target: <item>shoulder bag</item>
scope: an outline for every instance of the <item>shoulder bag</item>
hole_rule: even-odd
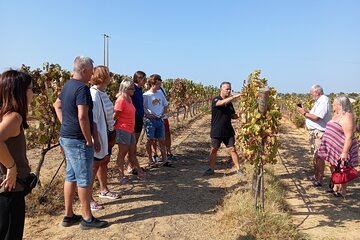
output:
[[[331,176],[331,181],[335,184],[343,184],[351,181],[357,178],[358,178],[359,175],[357,170],[353,167],[346,161],[344,161],[344,165],[343,167],[339,167],[341,166],[341,160],[338,160],[338,163],[334,171]]]

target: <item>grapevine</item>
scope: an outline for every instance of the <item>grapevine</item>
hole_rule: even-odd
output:
[[[255,196],[255,207],[259,207],[258,200],[261,197],[261,208],[264,209],[264,165],[268,163],[272,164],[276,164],[276,156],[279,144],[277,137],[279,122],[281,115],[275,102],[277,95],[275,88],[268,88],[266,78],[260,78],[261,70],[257,70],[249,75],[248,82],[244,81],[244,85],[242,91],[243,96],[240,98],[239,107],[241,113],[241,120],[236,127],[236,138],[237,146],[241,151],[243,160],[255,166],[253,177],[253,192]],[[260,90],[265,90],[265,98],[259,98]],[[259,107],[259,102],[266,107],[263,112],[260,112]]]
[[[54,109],[52,106],[59,94],[63,85],[70,77],[70,71],[62,70],[59,64],[54,64],[44,63],[42,72],[39,68],[32,71],[31,72],[30,67],[23,65],[21,70],[31,75],[33,79],[34,91],[35,96],[32,105],[31,114],[34,119],[30,119],[33,123],[26,132],[26,136],[30,146],[42,146],[41,155],[36,171],[37,176],[39,176],[41,167],[45,159],[46,153],[55,147],[59,146],[58,142],[59,136],[60,124],[57,120],[56,114]]]
[[[258,101],[259,89],[267,86],[267,82],[266,78],[260,79],[261,70],[257,70],[250,74],[247,82],[244,81],[244,86],[242,90],[243,97],[240,98],[239,107],[240,112],[242,112],[241,116],[241,120],[236,127],[237,147],[242,150],[243,158],[248,162],[256,166],[262,165],[267,163],[276,164],[276,155],[278,147],[277,132],[278,132],[279,122],[281,115],[275,102],[277,95],[275,88],[270,88],[270,92],[268,104],[268,110],[265,116],[262,116],[258,109]],[[261,147],[263,143],[264,149],[261,149]]]
[[[351,105],[353,106],[353,110],[355,117],[355,121],[356,129],[355,136],[360,142],[360,98],[359,98]]]

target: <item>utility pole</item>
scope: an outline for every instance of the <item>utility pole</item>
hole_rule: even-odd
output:
[[[104,36],[103,54],[103,63],[104,61],[103,65],[109,67],[109,40],[110,36],[106,34],[102,34],[103,38]]]
[[[109,38],[111,37],[107,36],[107,65],[106,65],[109,69]]]

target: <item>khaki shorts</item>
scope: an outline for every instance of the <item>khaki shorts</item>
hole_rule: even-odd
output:
[[[310,152],[314,157],[316,152],[319,149],[322,137],[323,137],[324,132],[316,129],[314,130],[310,130],[309,133]]]

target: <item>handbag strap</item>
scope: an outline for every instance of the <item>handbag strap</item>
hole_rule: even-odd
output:
[[[339,159],[337,162],[337,166],[335,168],[335,172],[340,172],[341,168],[342,170],[341,163],[342,161],[344,162],[344,167],[352,168],[352,167],[349,163],[348,161],[344,161],[343,160]]]
[[[335,168],[335,172],[339,172],[341,169],[340,165],[341,167],[341,162],[343,162],[339,159],[337,162],[337,164]]]

